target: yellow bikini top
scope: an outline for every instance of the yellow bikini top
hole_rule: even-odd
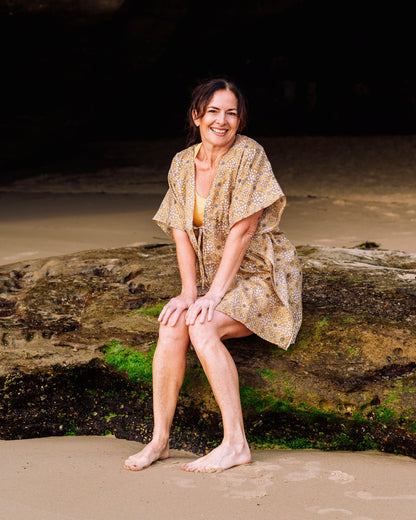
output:
[[[200,227],[203,223],[203,218],[206,199],[200,196],[197,192],[195,187],[195,200],[193,218],[193,222],[195,226]],[[194,157],[195,158],[202,144],[203,143],[199,143],[195,148]]]

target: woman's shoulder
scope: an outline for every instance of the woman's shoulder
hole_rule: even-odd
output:
[[[260,144],[252,138],[248,137],[248,136],[238,134],[235,146],[243,151],[246,151],[254,153],[264,153],[264,149],[261,144]]]
[[[193,145],[180,151],[175,154],[172,160],[170,170],[171,172],[181,170],[188,165],[193,164],[193,150],[196,145]]]
[[[191,154],[192,156],[192,152],[197,144],[194,144],[184,149],[179,151],[175,154],[174,158],[181,159],[188,158]]]

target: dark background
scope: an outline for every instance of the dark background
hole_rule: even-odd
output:
[[[416,132],[416,77],[414,73],[415,32],[409,3],[344,0],[285,0],[201,2],[194,0],[143,2],[139,0],[65,0],[48,1],[0,0],[1,94],[0,132],[2,141],[0,164],[5,179],[12,170],[41,167],[53,162],[80,159],[87,153],[86,143],[181,137],[185,134],[185,115],[191,90],[199,80],[212,75],[228,75],[240,85],[249,99],[249,124],[246,132],[253,136],[369,134],[408,134]]]

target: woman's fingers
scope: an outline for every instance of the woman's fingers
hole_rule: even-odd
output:
[[[164,325],[166,325],[169,319],[169,318],[174,310],[174,308],[170,305],[171,303],[170,301],[162,310],[158,318],[158,321]]]
[[[208,322],[212,321],[213,318],[216,305],[213,302],[208,309],[207,320]]]
[[[194,302],[194,298],[188,296],[180,295],[171,299],[164,307],[159,315],[158,320],[163,325],[175,326],[181,314],[192,306]]]
[[[170,317],[167,321],[167,325],[174,327],[177,323],[181,315],[185,310],[186,312],[186,308],[177,308],[171,313]]]
[[[178,317],[173,317],[176,311],[180,311],[178,315],[183,311],[185,307],[181,306],[178,301],[171,300],[162,310],[159,316],[158,321],[164,325],[167,325],[168,323],[173,326],[176,324]]]
[[[194,304],[190,307],[189,307],[185,317],[185,324],[188,325],[193,325],[194,323],[194,315],[193,308],[195,304]]]
[[[163,322],[165,316],[168,310],[167,306],[166,304],[160,313],[158,319],[159,322]]]
[[[199,323],[203,324],[206,321],[211,321],[213,318],[215,309],[217,302],[207,298],[202,297],[198,300],[191,306],[190,306],[186,315],[186,325],[194,325],[197,319]]]
[[[202,325],[204,323],[208,310],[208,308],[207,307],[203,307],[200,312],[199,317],[199,321]]]
[[[201,307],[200,302],[198,299],[194,304],[190,306],[187,312],[185,321],[187,326],[188,325],[194,325],[196,319],[197,319],[198,315],[201,311]]]

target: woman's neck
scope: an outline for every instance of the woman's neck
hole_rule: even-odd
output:
[[[201,162],[205,163],[206,167],[210,169],[216,169],[218,166],[222,158],[228,151],[232,145],[227,147],[217,147],[213,146],[208,143],[202,142],[202,146],[200,148],[198,152],[197,157]]]

